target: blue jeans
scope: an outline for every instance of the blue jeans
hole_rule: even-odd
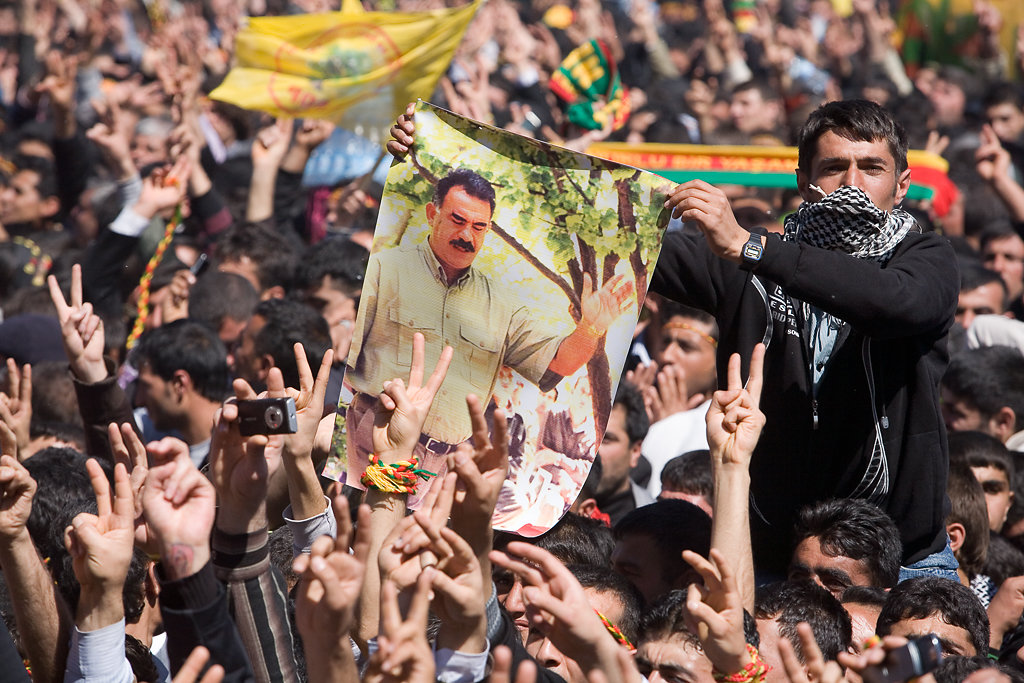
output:
[[[901,566],[898,581],[902,582],[908,579],[924,576],[937,576],[959,582],[959,576],[957,572],[959,565],[950,545],[950,541],[947,536],[947,542],[944,549],[906,567]]]

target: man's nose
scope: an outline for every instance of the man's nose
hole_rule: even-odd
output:
[[[504,605],[507,611],[513,616],[521,614],[525,614],[526,610],[525,602],[523,598],[523,589],[521,581],[517,580],[512,586],[506,598]]]
[[[549,639],[545,637],[541,643],[540,647],[537,652],[535,658],[544,668],[551,669],[558,667],[562,663],[563,654],[551,643]]]
[[[842,181],[842,185],[848,185],[862,188],[861,179],[862,181],[862,174],[855,164],[851,164],[844,173]]]

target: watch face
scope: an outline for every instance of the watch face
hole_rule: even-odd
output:
[[[749,242],[744,245],[742,254],[743,258],[754,260],[760,259],[763,249],[762,244]]]

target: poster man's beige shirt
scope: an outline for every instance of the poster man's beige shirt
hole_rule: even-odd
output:
[[[349,359],[347,378],[357,391],[376,397],[385,381],[399,377],[407,382],[411,364],[413,334],[420,331],[426,340],[426,376],[431,372],[444,346],[453,346],[454,360],[438,393],[424,427],[425,435],[453,445],[467,439],[472,432],[464,398],[470,393],[476,394],[485,405],[491,397],[501,366],[509,366],[537,385],[565,337],[539,328],[536,314],[516,300],[516,290],[471,268],[449,287],[440,265],[427,243],[396,247],[371,255],[361,296],[361,313],[357,320]]]

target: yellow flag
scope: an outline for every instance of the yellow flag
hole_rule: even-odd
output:
[[[280,116],[328,119],[359,134],[378,139],[411,100],[430,97],[440,76],[444,73],[481,0],[457,9],[410,13],[356,12],[347,4],[348,12],[251,19],[236,39],[236,65],[210,98]]]

